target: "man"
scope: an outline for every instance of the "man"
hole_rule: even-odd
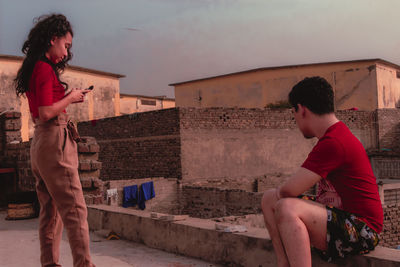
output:
[[[319,140],[299,170],[282,185],[277,188],[265,192],[261,204],[265,222],[274,247],[278,266],[311,266],[311,245],[328,261],[348,255],[365,253],[374,249],[378,242],[377,234],[382,230],[383,218],[383,212],[376,182],[369,160],[361,143],[350,131],[345,124],[339,121],[334,114],[334,96],[332,88],[326,80],[320,77],[306,78],[294,86],[289,95],[289,101],[293,108],[294,117],[299,128],[305,138],[317,137]],[[306,200],[297,197],[318,183],[320,188],[317,197],[317,201]]]

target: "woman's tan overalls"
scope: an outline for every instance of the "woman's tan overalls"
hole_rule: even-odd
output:
[[[74,267],[93,266],[90,256],[89,243],[89,232],[87,220],[87,210],[78,173],[78,162],[77,145],[74,139],[77,133],[68,120],[68,116],[63,112],[57,117],[46,122],[36,121],[34,136],[32,141],[30,150],[32,171],[36,179],[36,189],[39,201],[41,206],[39,220],[39,232],[41,252],[41,260],[42,266],[59,266],[59,249],[62,236],[63,225],[65,226],[73,256]]]

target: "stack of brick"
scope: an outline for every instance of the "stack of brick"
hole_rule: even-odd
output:
[[[100,148],[96,141],[96,139],[92,137],[82,137],[82,140],[78,144],[79,174],[82,186],[84,193],[85,200],[87,204],[100,204],[103,202],[104,194],[104,190],[103,181],[100,180],[100,170],[102,166],[101,162],[98,161]]]
[[[18,158],[18,144],[22,141],[20,129],[21,129],[21,112],[9,111],[4,113],[0,117],[0,132],[1,130],[0,139],[0,149],[1,165],[8,167],[15,167],[17,156]]]
[[[20,191],[35,191],[35,179],[32,173],[30,159],[30,142],[22,142],[21,133],[21,113],[12,111],[8,111],[0,114],[0,167],[9,167],[16,168],[18,176],[18,187]],[[103,183],[99,178],[102,165],[98,160],[98,156],[100,148],[95,139],[91,137],[85,137],[78,145],[79,171],[81,181],[85,197],[87,204],[94,204],[102,203],[103,195]]]
[[[400,217],[400,206],[397,204],[388,204],[390,205],[385,205],[383,206],[384,210],[384,224],[383,229],[380,235],[381,239],[380,240],[380,245],[383,246],[387,247],[396,248],[400,243],[399,237],[400,231],[399,219]]]
[[[32,172],[30,158],[30,146],[31,142],[30,141],[28,142],[24,142],[18,145],[17,169],[18,173],[18,186],[20,191],[35,191],[35,179]]]
[[[21,130],[21,112],[9,111],[4,113],[0,117],[0,163],[2,167],[16,168],[18,176],[18,188],[23,191],[31,191],[35,189],[35,182],[31,172],[29,150],[30,146],[30,142],[22,142],[20,128]]]

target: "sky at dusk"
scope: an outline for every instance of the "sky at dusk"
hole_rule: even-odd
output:
[[[400,17],[398,13],[400,6],[400,0],[212,0],[70,0],[66,1],[54,0],[0,0],[0,54],[22,56],[21,48],[33,23],[33,19],[43,14],[54,13],[62,13],[67,16],[73,26],[74,34],[71,65],[126,75],[121,81],[121,93],[174,97],[173,87],[167,85],[173,83],[262,67],[372,58],[381,58],[400,65]]]

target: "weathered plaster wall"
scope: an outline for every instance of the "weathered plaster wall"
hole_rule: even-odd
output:
[[[118,75],[107,75],[101,72],[84,70],[76,67],[67,68],[61,76],[61,80],[68,83],[70,88],[86,88],[91,85],[94,85],[94,90],[87,95],[84,103],[74,104],[69,107],[67,111],[73,121],[89,120],[115,116],[120,114],[119,107],[119,80]],[[33,125],[26,96],[17,97],[15,91],[13,81],[22,62],[21,58],[4,56],[0,56],[0,111],[7,109],[12,109],[21,113],[21,135],[24,142],[33,136]]]
[[[377,73],[378,85],[378,92],[377,90],[378,98],[378,108],[400,108],[400,71],[392,67],[387,66],[380,64],[378,64],[376,69]]]
[[[336,102],[336,108],[339,110],[357,107],[362,110],[374,110],[377,108],[376,77],[375,64],[372,62],[350,62],[338,64],[323,64],[275,68],[252,71],[185,83],[175,85],[175,91],[176,105],[179,107],[233,107],[256,108],[264,108],[267,104],[287,100],[287,96],[289,92],[294,85],[305,77],[318,76],[324,77],[332,86],[335,92]]]
[[[165,99],[157,97],[150,97],[142,96],[130,95],[120,94],[120,112],[122,115],[135,113],[138,112],[143,112],[162,109],[171,108],[175,107],[175,101],[170,99]]]
[[[371,111],[377,109],[377,75],[375,66],[366,66],[368,67],[356,68],[352,68],[341,71],[337,71],[333,72],[334,78],[333,84],[335,95],[335,108],[338,110],[343,110],[356,107],[360,110],[366,110]]]
[[[61,77],[62,80],[68,83],[70,88],[87,88],[92,85],[94,85],[92,92],[88,93],[84,102],[70,105],[67,111],[73,120],[78,121],[84,121],[109,117],[117,116],[120,114],[119,105],[119,78],[107,77],[100,75],[88,73],[84,73],[73,70],[66,70],[64,74]]]
[[[19,67],[20,67],[20,63],[12,60],[6,60],[0,59],[0,112],[8,109],[12,109],[16,111],[20,111],[21,107],[21,99],[16,97],[16,95],[13,83],[13,79],[14,79]]]

